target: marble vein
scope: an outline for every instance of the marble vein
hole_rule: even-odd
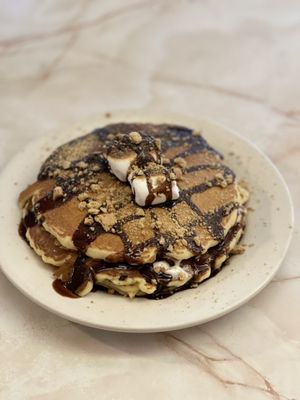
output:
[[[201,368],[217,381],[225,387],[235,385],[243,387],[247,389],[251,389],[264,392],[266,394],[270,395],[272,399],[277,400],[283,399],[290,400],[294,400],[284,395],[279,393],[274,387],[272,383],[255,368],[242,358],[233,352],[214,338],[215,337],[208,332],[199,328],[199,331],[203,333],[209,337],[215,345],[218,348],[224,351],[228,354],[228,357],[217,358],[215,357],[211,357],[203,353],[187,342],[175,335],[170,333],[165,334],[166,341],[168,346],[179,355],[184,358],[189,362],[194,364]],[[238,361],[254,373],[257,377],[259,379],[263,381],[265,387],[261,387],[258,385],[254,385],[227,379],[223,379],[214,368],[214,363],[222,361],[228,361],[230,366],[230,362],[235,360]]]
[[[152,4],[147,0],[144,1],[140,1],[135,3],[127,4],[116,9],[108,12],[93,19],[87,21],[81,22],[74,21],[62,27],[52,31],[44,32],[43,31],[28,35],[24,34],[20,36],[13,37],[8,39],[0,40],[0,47],[9,48],[22,45],[28,43],[40,41],[47,40],[51,38],[58,37],[77,31],[77,32],[92,28],[102,23],[106,23],[111,20],[127,14],[133,11],[145,8]],[[152,2],[156,4],[156,1]]]
[[[177,78],[171,78],[171,77],[159,74],[157,74],[152,77],[153,81],[157,81],[163,83],[182,86],[197,89],[210,91],[228,96],[249,102],[261,104],[270,109],[271,111],[284,117],[295,121],[300,122],[300,110],[291,110],[285,111],[271,105],[263,98],[254,96],[234,90],[211,84],[207,84],[199,82],[189,81],[183,79]]]
[[[78,31],[77,29],[70,32],[70,35],[67,41],[60,50],[56,56],[43,70],[40,75],[40,80],[44,81],[48,79],[50,76],[63,60],[67,54],[72,49],[76,42],[78,35]],[[89,6],[89,2],[86,0],[84,0],[79,8],[78,12],[75,16],[70,22],[71,25],[78,24],[81,19],[84,15]]]

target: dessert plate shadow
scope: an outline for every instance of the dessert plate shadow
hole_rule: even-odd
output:
[[[0,179],[0,191],[2,195],[0,199],[0,262],[3,273],[20,291],[33,301],[48,310],[66,319],[85,325],[106,330],[126,332],[158,332],[185,328],[197,325],[217,318],[237,308],[252,298],[268,284],[278,269],[286,253],[291,238],[293,219],[293,212],[291,200],[287,187],[278,171],[268,158],[256,147],[235,133],[211,121],[199,118],[195,119],[175,114],[149,114],[133,112],[119,112],[108,118],[100,116],[55,135],[49,135],[31,143],[13,158],[2,173]],[[229,263],[214,277],[201,284],[198,288],[185,290],[163,300],[152,300],[137,298],[133,300],[100,292],[94,292],[83,298],[73,299],[61,296],[52,289],[52,276],[53,268],[44,264],[17,234],[20,217],[17,201],[19,192],[36,179],[41,163],[57,146],[76,137],[89,132],[95,128],[109,123],[122,122],[176,123],[200,130],[211,145],[224,154],[226,163],[236,172],[238,178],[246,181],[251,195],[248,205],[252,210],[248,213],[247,227],[242,243],[246,244],[247,248],[244,254],[232,257]]]

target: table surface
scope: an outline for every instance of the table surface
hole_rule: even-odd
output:
[[[0,8],[0,168],[32,139],[86,118],[92,115],[124,109],[179,112],[191,116],[207,116],[234,129],[257,144],[275,163],[288,183],[294,201],[296,221],[293,241],[282,267],[267,288],[243,307],[220,319],[195,328],[164,334],[121,334],[99,331],[74,324],[49,313],[28,300],[0,274],[0,398],[6,400],[99,399],[103,400],[150,399],[254,399],[258,400],[300,399],[300,328],[299,215],[300,197],[299,172],[300,150],[300,2],[280,0],[248,1],[230,0],[225,2],[176,0],[120,1],[25,0],[17,2],[2,0]]]

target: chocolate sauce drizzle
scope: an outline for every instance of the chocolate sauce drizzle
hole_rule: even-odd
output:
[[[152,264],[137,265],[133,266],[125,263],[109,263],[101,260],[93,262],[93,265],[88,265],[87,258],[84,254],[80,254],[75,262],[73,270],[67,282],[63,282],[57,278],[53,283],[54,289],[63,296],[72,297],[78,297],[75,292],[85,283],[87,279],[94,279],[95,274],[107,271],[114,271],[118,270],[121,274],[119,280],[125,280],[133,272],[138,271],[147,282],[156,282],[157,290],[152,294],[144,296],[150,299],[161,299],[169,296],[176,292],[186,289],[191,286],[193,280],[203,273],[210,271],[206,279],[217,274],[221,270],[214,267],[215,259],[223,254],[228,255],[229,251],[228,246],[230,242],[240,229],[244,229],[243,223],[239,223],[230,229],[224,240],[216,246],[208,250],[205,254],[194,257],[190,259],[181,261],[182,267],[187,266],[192,267],[193,272],[193,276],[185,285],[175,288],[170,289],[167,285],[172,281],[172,275],[162,272],[155,272]],[[103,290],[102,287],[97,286],[93,289]],[[167,261],[172,265],[172,260]]]
[[[72,271],[70,271],[69,278],[68,280],[64,282],[60,279],[56,279],[53,283],[53,286],[56,291],[64,296],[69,297],[79,297],[76,293],[86,282],[90,280],[94,280],[94,274],[93,269],[88,266],[86,262],[87,261],[87,257],[81,253],[80,253],[75,262],[73,266]]]
[[[172,182],[170,176],[170,175],[166,169],[162,171],[165,177],[165,181],[159,185],[155,187],[153,187],[151,179],[151,171],[147,170],[145,170],[146,179],[147,183],[148,191],[149,193],[146,199],[145,205],[150,206],[158,194],[163,193],[166,197],[166,201],[170,202],[172,199]]]
[[[102,227],[99,223],[95,222],[90,226],[87,225],[82,221],[73,235],[72,240],[77,249],[81,251],[85,251],[89,244],[95,240],[99,235],[105,232]]]
[[[54,199],[52,190],[30,208],[26,216],[22,220],[19,227],[19,233],[25,239],[27,229],[41,222],[44,213],[60,206],[77,195],[86,188],[79,183],[88,176],[96,176],[97,172],[109,171],[102,154],[108,134],[116,134],[120,132],[127,134],[133,131],[138,131],[143,137],[156,136],[162,139],[162,153],[172,147],[180,146],[184,143],[188,144],[187,149],[177,154],[176,157],[184,157],[206,151],[217,155],[219,159],[223,158],[221,154],[209,146],[203,137],[196,137],[192,135],[192,130],[181,126],[141,124],[124,124],[120,123],[107,126],[59,147],[44,163],[38,176],[38,180],[53,179],[54,171],[60,168],[61,159],[59,154],[64,153],[65,149],[71,146],[75,147],[91,136],[96,142],[99,150],[91,153],[89,149],[79,158],[71,162],[68,170],[74,173],[69,176],[56,178],[56,185],[63,187],[64,198]],[[87,258],[84,253],[89,244],[105,231],[99,223],[94,222],[92,226],[88,226],[82,221],[73,235],[73,242],[80,253],[74,265],[70,278],[66,283],[57,279],[52,285],[60,294],[76,297],[75,291],[87,280],[94,276],[94,272],[101,269],[118,268],[125,270],[138,269],[148,282],[155,278],[158,288],[154,295],[147,296],[153,298],[166,295],[167,291],[166,285],[173,278],[166,274],[155,274],[151,265],[129,265],[138,263],[142,250],[148,245],[154,245],[159,248],[158,259],[164,256],[169,246],[174,244],[175,238],[168,234],[161,234],[156,230],[156,236],[138,245],[132,245],[122,227],[131,220],[142,216],[132,215],[116,223],[113,227],[120,237],[124,245],[124,255],[127,265],[112,264],[101,261],[92,267],[87,267]],[[214,212],[204,214],[193,202],[191,198],[194,193],[200,193],[214,186],[220,186],[220,180],[214,179],[212,181],[203,183],[187,190],[181,190],[178,202],[185,201],[199,217],[189,225],[190,230],[200,222],[220,244],[207,252],[204,256],[197,256],[185,262],[191,262],[196,275],[208,266],[208,259],[217,255],[221,248],[225,248],[227,243],[239,227],[235,225],[224,240],[224,232],[221,223],[222,219],[235,209],[240,207],[238,203],[230,203]],[[235,175],[230,168],[216,161],[216,164],[200,164],[186,169],[187,173],[208,169],[217,169],[222,171],[225,179],[230,176],[234,181]],[[137,165],[141,166],[146,162],[154,161],[149,156],[149,150],[153,150],[154,143],[152,138],[149,142],[148,152],[138,152]],[[167,192],[167,202],[160,208],[169,208],[172,197],[171,181],[168,175],[163,187],[157,190]],[[192,236],[187,235],[185,238],[188,248],[195,253],[200,254],[202,250],[201,246],[197,246]],[[154,191],[147,176],[149,194],[146,204],[151,204],[155,196]],[[78,173],[78,164],[81,160],[88,164],[87,172]],[[184,285],[180,290],[185,289]]]
[[[141,142],[137,144],[131,141],[127,135],[117,135],[117,138],[114,139],[107,145],[108,149],[108,154],[112,154],[120,152],[129,151],[136,153],[136,158],[134,164],[141,168],[148,163],[152,162],[156,162],[161,163],[161,159],[160,150],[157,145],[153,136],[148,136],[150,135],[142,132],[140,134],[141,138]]]

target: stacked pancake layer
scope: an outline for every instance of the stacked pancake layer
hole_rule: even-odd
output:
[[[238,243],[244,231],[248,192],[239,185],[232,170],[224,164],[222,156],[208,145],[200,133],[181,126],[142,124],[120,124],[107,125],[60,147],[42,165],[37,181],[20,194],[19,203],[22,210],[22,221],[20,225],[20,233],[44,262],[56,266],[54,286],[60,293],[71,296],[84,296],[96,286],[131,297],[142,296],[157,298],[169,295],[179,290],[194,287],[217,272],[232,253],[237,252]],[[129,184],[118,180],[110,171],[106,158],[108,145],[120,134],[129,134],[138,131],[144,138],[148,135],[161,140],[162,164],[175,175],[180,194],[177,200],[153,206],[141,207],[135,203]]]

